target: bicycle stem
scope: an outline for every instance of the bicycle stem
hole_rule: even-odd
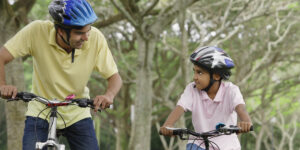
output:
[[[49,124],[49,130],[50,132],[48,134],[48,140],[54,140],[55,142],[56,136],[56,129],[57,113],[57,107],[52,107],[51,110],[51,112]]]
[[[55,147],[55,150],[65,150],[65,145],[57,143],[56,134],[56,129],[57,113],[57,107],[52,107],[51,110],[50,120],[49,125],[49,129],[48,138],[46,142],[37,142],[36,145],[36,149],[40,150],[47,146],[49,146],[53,148]]]
[[[203,138],[205,146],[205,149],[208,150],[209,150],[209,141],[207,136],[203,137]]]

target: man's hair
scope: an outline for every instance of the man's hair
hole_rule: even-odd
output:
[[[79,30],[83,28],[85,26],[68,26],[56,23],[54,23],[54,26],[56,30],[59,28],[60,28],[64,30],[69,32],[73,29],[78,29]]]

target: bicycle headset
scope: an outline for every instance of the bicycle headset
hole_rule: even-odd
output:
[[[63,42],[70,46],[69,40],[70,38],[70,33],[71,29],[80,29],[86,25],[94,23],[97,19],[97,17],[94,11],[89,3],[85,0],[53,0],[48,7],[49,12],[52,17],[54,20],[55,28],[59,27],[66,31],[67,37],[66,41],[61,35],[58,35],[62,38]],[[72,51],[72,64],[74,60],[75,50],[74,48]]]
[[[221,79],[228,80],[231,75],[231,73],[230,69],[234,68],[234,62],[224,50],[220,48],[211,46],[206,46],[208,47],[201,47],[196,49],[190,56],[190,60],[193,64],[205,69],[209,72],[210,76],[210,81],[208,86],[204,89],[203,90],[207,92],[211,87],[216,80],[213,79],[213,74],[219,74],[221,78]]]

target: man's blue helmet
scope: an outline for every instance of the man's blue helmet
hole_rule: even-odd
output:
[[[67,26],[84,26],[92,23],[96,21],[97,17],[95,13],[89,3],[85,0],[53,0],[48,7],[50,15],[52,16],[55,22],[56,23]]]

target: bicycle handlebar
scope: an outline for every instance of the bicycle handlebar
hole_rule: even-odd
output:
[[[175,128],[165,127],[169,130],[172,130],[173,134],[172,132],[173,135],[177,135],[179,136],[181,140],[203,140],[203,142],[199,145],[203,144],[205,145],[205,149],[208,150],[210,149],[209,146],[216,146],[218,150],[219,149],[220,149],[217,144],[209,140],[212,138],[219,136],[225,135],[229,135],[235,133],[239,133],[241,129],[237,126],[230,125],[229,127],[226,127],[225,124],[220,123],[216,126],[216,130],[208,131],[209,132],[198,133],[188,129],[179,128]],[[192,135],[196,137],[197,138],[189,138],[189,135]],[[251,126],[249,131],[253,131],[253,126]],[[161,132],[160,133],[161,135]]]
[[[89,107],[93,109],[94,109],[95,105],[94,107],[93,101],[92,99],[82,98],[76,99],[72,99],[64,101],[60,101],[55,99],[53,100],[49,100],[45,98],[38,96],[32,93],[26,92],[18,92],[16,98],[12,99],[8,99],[7,101],[14,101],[23,100],[24,102],[28,102],[34,100],[38,101],[44,104],[49,107],[65,106],[76,103],[79,107],[84,107],[82,108]],[[101,112],[101,109],[98,109],[99,112]]]
[[[229,127],[224,127],[226,126],[220,127],[218,129],[206,132],[200,133],[195,132],[191,130],[182,128],[175,128],[165,127],[169,130],[172,130],[173,133],[171,134],[175,135],[179,135],[181,139],[185,140],[187,139],[183,138],[183,135],[192,135],[198,137],[209,137],[216,136],[227,135],[235,133],[239,133],[241,129],[237,126],[230,125]],[[253,131],[253,126],[251,126],[250,129],[250,131]]]

